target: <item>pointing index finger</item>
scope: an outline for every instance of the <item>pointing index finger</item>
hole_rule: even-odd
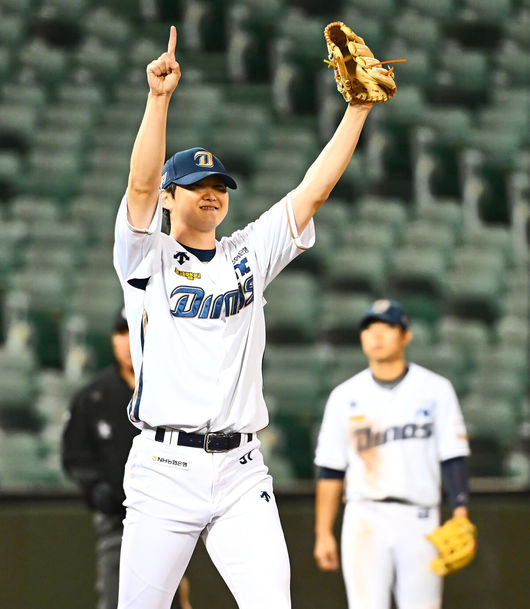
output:
[[[170,34],[168,44],[168,54],[172,55],[174,57],[177,39],[177,36],[176,27],[172,25],[170,28]]]

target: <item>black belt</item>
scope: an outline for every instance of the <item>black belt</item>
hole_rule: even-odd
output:
[[[384,497],[386,498],[377,499],[373,501],[388,503],[398,503],[408,505],[415,505],[415,504],[407,500],[401,499],[402,498],[390,497]]]
[[[177,445],[191,447],[201,448],[208,452],[214,453],[219,452],[226,452],[240,446],[242,438],[246,434],[248,443],[254,438],[252,433],[245,434],[237,433],[228,434],[220,433],[209,433],[205,434],[187,433],[178,431]],[[166,431],[170,433],[173,430],[162,427],[157,427],[155,437],[155,441],[163,443],[165,437]]]

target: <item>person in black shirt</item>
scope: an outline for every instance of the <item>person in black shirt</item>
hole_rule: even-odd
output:
[[[79,485],[87,504],[94,512],[94,522],[96,535],[97,587],[99,598],[98,609],[115,609],[118,601],[119,562],[125,512],[123,482],[124,469],[133,439],[140,431],[129,422],[126,409],[134,389],[134,374],[129,345],[129,331],[123,309],[116,316],[111,337],[115,363],[100,372],[74,396],[66,418],[62,439],[62,464],[67,475]],[[170,609],[190,609],[187,578],[183,579]]]

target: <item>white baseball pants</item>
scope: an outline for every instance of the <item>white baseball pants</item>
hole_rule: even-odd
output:
[[[437,555],[435,548],[425,537],[439,525],[439,508],[424,508],[412,505],[371,501],[349,501],[345,508],[341,539],[342,570],[346,588],[349,609],[390,609],[392,592],[398,609],[442,609],[442,578],[430,570],[429,564]]]
[[[245,434],[241,446],[225,453],[208,453],[200,448],[184,447],[157,442],[145,432],[135,437],[126,467],[124,482],[127,512],[125,520],[120,562],[120,585],[118,609],[168,609],[200,535],[212,560],[234,596],[240,609],[290,609],[290,567],[286,545],[273,492],[272,480],[264,463],[258,438],[248,442]]]

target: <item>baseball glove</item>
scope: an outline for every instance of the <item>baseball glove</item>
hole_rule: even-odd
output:
[[[396,93],[397,89],[394,79],[393,68],[388,69],[382,68],[381,64],[400,62],[407,60],[378,61],[362,38],[357,35],[340,20],[327,25],[324,31],[325,40],[327,44],[329,60],[324,60],[329,66],[334,68],[334,77],[336,81],[338,90],[347,102],[386,102]]]
[[[452,517],[426,537],[432,542],[438,551],[439,556],[431,562],[431,569],[436,573],[443,576],[467,566],[474,558],[476,551],[476,545],[477,531],[475,526],[465,517]]]

